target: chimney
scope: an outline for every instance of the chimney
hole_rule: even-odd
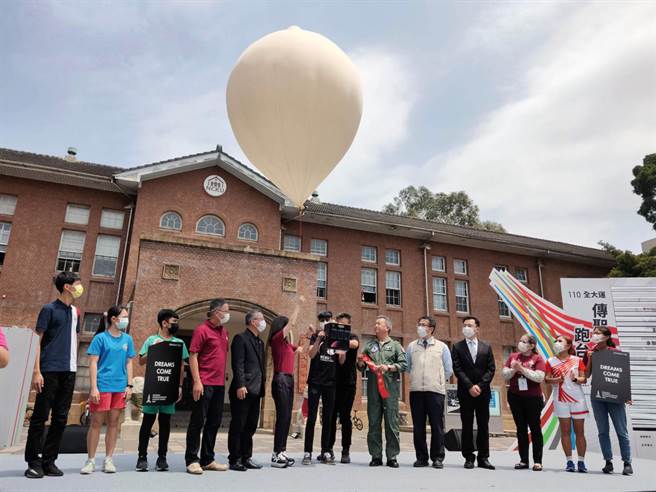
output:
[[[63,158],[66,160],[71,162],[76,161],[77,149],[74,147],[68,147],[67,151],[67,155]]]

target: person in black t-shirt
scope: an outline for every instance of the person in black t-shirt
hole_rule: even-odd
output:
[[[341,425],[342,449],[341,463],[345,464],[350,463],[350,448],[352,440],[352,429],[351,412],[355,397],[357,376],[356,373],[356,362],[359,345],[359,340],[357,335],[351,333],[349,344],[349,349],[346,354],[344,364],[338,365],[336,372],[336,392],[335,405],[331,422],[331,427],[329,443],[330,452],[334,460],[333,448],[336,441],[336,430],[338,416]],[[347,313],[339,313],[335,322],[342,324],[351,325],[351,315]]]
[[[308,387],[308,416],[306,424],[304,454],[302,465],[311,465],[315,423],[321,399],[323,407],[322,416],[321,453],[318,460],[326,464],[335,464],[334,456],[330,453],[329,439],[330,435],[330,428],[335,400],[337,364],[344,364],[346,357],[346,352],[331,349],[325,341],[325,333],[323,329],[326,323],[332,320],[332,313],[327,311],[319,314],[319,329],[315,330],[311,325],[308,329],[308,337],[311,343],[307,352],[311,360],[307,383]]]

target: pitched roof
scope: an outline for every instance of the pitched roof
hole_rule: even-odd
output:
[[[111,178],[115,173],[123,171],[124,168],[75,160],[76,161],[70,161],[61,157],[34,153],[4,148],[0,148],[0,161],[29,164],[79,173],[89,174],[95,176]]]

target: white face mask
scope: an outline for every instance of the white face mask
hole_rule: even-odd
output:
[[[230,315],[229,313],[225,313],[220,319],[221,324],[224,325],[228,323],[230,319]]]
[[[604,341],[604,336],[599,334],[594,334],[593,336],[592,334],[591,340],[593,343],[598,344]]]
[[[427,335],[427,331],[426,327],[422,325],[418,325],[417,328],[417,332],[419,337],[421,338],[425,338]]]
[[[474,337],[475,335],[475,329],[469,326],[463,326],[462,332],[465,337],[465,338],[470,339]]]
[[[265,320],[261,320],[258,325],[257,328],[260,333],[264,332],[266,329],[266,322]]]
[[[565,345],[561,342],[555,342],[554,345],[554,349],[557,354],[558,354],[564,351],[565,349]]]
[[[530,345],[527,343],[523,341],[520,341],[517,346],[519,351],[522,353],[525,353],[529,351],[530,349]]]

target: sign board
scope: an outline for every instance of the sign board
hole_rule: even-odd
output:
[[[591,399],[615,402],[625,402],[631,400],[631,387],[630,356],[628,352],[624,352],[607,349],[593,353],[591,361],[592,368]]]
[[[221,176],[217,175],[210,175],[205,178],[204,183],[204,189],[207,194],[213,197],[218,197],[224,194],[227,189],[227,185],[225,181]]]
[[[149,346],[147,357],[147,364],[145,376],[143,396],[143,404],[152,405],[156,404],[161,405],[168,405],[173,404],[178,400],[183,346],[182,342],[165,341]]]

